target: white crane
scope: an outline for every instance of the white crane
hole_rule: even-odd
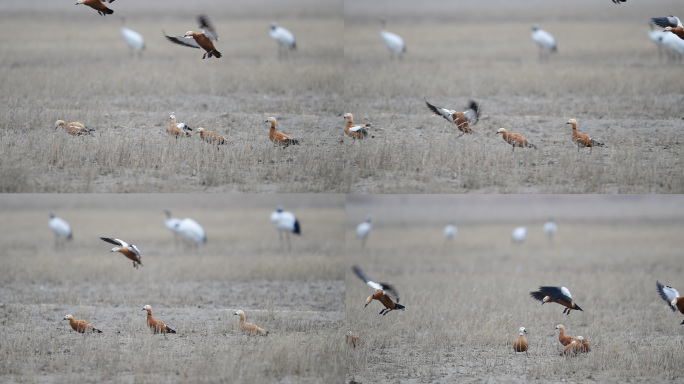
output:
[[[542,62],[546,51],[551,52],[557,52],[557,47],[556,42],[552,35],[546,31],[539,28],[536,24],[531,27],[533,31],[531,35],[532,39],[539,45],[539,58]]]
[[[59,250],[61,244],[64,248],[64,242],[72,239],[72,231],[70,225],[64,220],[55,216],[55,213],[51,211],[49,214],[50,219],[49,221],[49,225],[55,235],[55,249]]]
[[[165,226],[175,234],[175,243],[177,247],[177,239],[179,234],[193,241],[195,245],[198,243],[206,243],[207,239],[204,229],[197,222],[190,218],[179,219],[171,217],[171,211],[167,209],[165,211],[167,217],[164,221]]]
[[[403,40],[399,35],[389,32],[384,29],[386,22],[384,19],[381,19],[382,28],[381,32],[381,36],[386,45],[390,51],[390,54],[393,59],[395,53],[397,53],[398,58],[401,59],[402,58],[402,54],[406,52],[406,48],[405,44]]]
[[[527,235],[527,231],[525,227],[519,227],[515,228],[511,235],[511,241],[514,243],[521,243],[525,241]]]
[[[288,30],[284,28],[279,26],[275,22],[271,22],[270,31],[269,30],[270,35],[278,44],[279,49],[278,53],[279,57],[286,55],[292,50],[296,50],[296,43],[294,35]]]
[[[138,53],[139,58],[145,48],[144,38],[137,32],[127,28],[123,25],[125,22],[125,18],[122,17],[122,24],[121,33],[126,43],[131,50],[131,54],[137,50]]]
[[[556,224],[551,217],[544,225],[543,228],[544,232],[547,237],[549,241],[552,241],[558,229]]]
[[[452,224],[448,224],[444,229],[444,235],[445,241],[447,241],[454,238],[457,234],[457,228]]]
[[[371,219],[370,215],[367,215],[366,220],[358,225],[356,229],[356,234],[357,238],[361,239],[362,243],[362,244],[361,248],[364,249],[368,236],[372,227],[371,224]]]
[[[655,43],[658,47],[659,61],[662,61],[662,52],[664,46],[665,48],[664,41],[664,36],[667,32],[660,30],[654,29],[654,24],[649,22],[649,29],[648,33],[649,39]],[[666,53],[670,56],[670,52],[666,52]]]
[[[293,233],[297,235],[301,235],[301,228],[299,222],[293,213],[284,210],[282,206],[278,205],[275,211],[271,213],[270,218],[275,227],[278,231],[281,248],[283,247],[283,234],[284,232],[287,243],[288,251],[291,251],[290,233]]]

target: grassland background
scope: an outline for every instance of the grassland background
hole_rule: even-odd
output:
[[[681,62],[659,61],[656,45],[647,38],[649,17],[684,13],[681,1],[631,1],[619,7],[610,1],[440,1],[380,1],[346,0],[345,5],[345,108],[361,123],[372,123],[375,139],[347,147],[341,191],[349,193],[658,193],[684,192],[681,162],[684,136],[684,86]],[[475,133],[457,139],[452,126],[426,109],[423,97],[439,106],[462,111],[470,98],[480,103],[484,117],[474,129]],[[534,22],[554,35],[559,51],[543,64],[538,61],[538,47],[529,36]],[[387,19],[386,29],[402,36],[408,49],[402,61],[392,60],[380,37],[380,16]],[[578,151],[571,141],[571,129],[563,125],[570,117],[579,120],[579,130],[606,144],[606,148]],[[494,133],[500,126],[523,135],[540,148],[536,150],[514,150]]]
[[[111,3],[114,14],[103,18],[92,9],[67,2],[2,1],[0,20],[7,30],[24,31],[0,44],[0,152],[0,192],[329,192],[337,190],[336,176],[341,170],[335,159],[342,158],[341,134],[343,107],[343,10],[342,1],[226,1],[209,0],[187,2],[175,1]],[[176,36],[197,28],[196,15],[208,14],[221,39],[216,45],[223,58],[202,60],[202,51],[172,44],[165,39],[161,30]],[[185,140],[170,139],[164,132],[170,113],[194,128],[201,126],[222,133],[230,143],[218,151],[195,136]],[[279,60],[277,45],[268,34],[270,22],[274,20],[296,34],[298,49],[286,60]],[[301,146],[279,150],[268,140],[268,125],[264,122],[269,115],[278,118],[278,129],[302,140]],[[126,16],[126,26],[141,33],[147,41],[142,59],[132,57],[120,34],[121,16]],[[94,137],[73,137],[53,128],[56,120],[79,121],[96,130]]]
[[[103,195],[4,195],[0,200],[0,240],[3,250],[0,260],[0,382],[247,382],[334,382],[344,377],[343,341],[344,295],[344,195],[257,195],[211,198],[201,195]],[[175,246],[171,232],[163,225],[165,207],[171,209],[175,217],[192,217],[204,226],[209,242],[195,250]],[[268,216],[278,203],[295,212],[302,225],[302,236],[292,239],[292,252],[284,253]],[[63,252],[55,252],[53,235],[46,224],[51,209],[71,224],[75,236]],[[144,266],[134,270],[130,261],[117,253],[110,253],[111,245],[101,241],[97,236],[112,236],[131,242],[141,249]],[[153,306],[154,315],[179,333],[167,336],[149,334],[141,307],[146,304]],[[244,309],[248,320],[270,331],[266,338],[249,338],[237,331],[236,309]],[[63,317],[68,313],[91,322],[105,333],[85,337],[72,331]]]
[[[347,200],[347,263],[360,265],[370,279],[394,284],[406,309],[379,316],[381,306],[377,301],[363,308],[370,289],[347,269],[346,282],[346,326],[366,341],[364,347],[347,350],[347,380],[364,383],[481,382],[680,382],[684,341],[684,328],[681,314],[672,312],[656,291],[656,279],[681,289],[682,230],[684,226],[684,200],[679,196],[405,196],[376,196],[350,195]],[[583,310],[564,315],[559,304],[541,305],[528,296],[541,285],[562,285],[568,287]],[[569,334],[585,336],[592,345],[591,353],[570,359],[558,355],[562,351],[555,326],[562,322]],[[353,230],[370,213],[373,225],[364,252]],[[528,328],[529,356],[513,353],[512,346],[521,326]],[[543,234],[542,225],[551,216],[559,226],[557,237],[550,244]],[[522,244],[511,244],[510,234],[516,226],[527,226],[529,238]],[[445,244],[442,234],[444,226],[451,221],[459,228],[453,243]]]

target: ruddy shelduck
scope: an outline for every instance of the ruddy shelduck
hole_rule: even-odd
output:
[[[177,44],[194,48],[200,48],[206,51],[204,54],[202,59],[213,56],[220,59],[222,55],[215,47],[212,41],[217,41],[219,40],[214,28],[210,23],[208,17],[201,14],[198,18],[198,22],[202,31],[199,33],[191,31],[186,32],[183,36],[176,36],[178,37],[169,36],[162,30],[163,33],[168,40]]]
[[[358,336],[357,335],[353,335],[352,331],[348,331],[345,336],[346,340],[348,346],[354,348],[363,344],[363,340]]]
[[[571,310],[576,310],[583,311],[573,300],[570,292],[566,287],[544,286],[540,286],[538,291],[529,292],[531,297],[542,302],[542,305],[547,302],[555,302],[565,307],[566,307],[563,312],[569,314]]]
[[[357,139],[361,140],[367,137],[369,132],[368,130],[372,124],[358,125],[353,124],[353,115],[350,113],[345,113],[343,117],[347,120],[346,125],[344,130],[345,134],[351,137],[355,140]]]
[[[285,234],[285,238],[287,243],[288,251],[291,250],[290,237],[290,233],[297,235],[301,235],[301,227],[299,221],[292,212],[287,211],[286,212],[282,206],[278,205],[275,211],[272,212],[270,216],[270,220],[278,231],[281,248],[284,246],[283,233]]]
[[[220,134],[216,132],[208,130],[201,127],[197,129],[197,133],[201,136],[199,137],[208,143],[218,146],[227,144],[225,138]]]
[[[299,145],[299,140],[293,138],[281,132],[276,131],[276,127],[277,123],[276,119],[273,117],[269,117],[265,122],[270,124],[269,138],[274,144],[286,147],[290,145]]]
[[[516,147],[530,147],[536,149],[537,147],[533,144],[529,142],[526,138],[521,135],[517,133],[510,133],[504,128],[499,128],[495,134],[502,134],[503,140],[512,145],[512,151]]]
[[[653,23],[661,27],[663,27],[665,32],[671,32],[677,36],[681,39],[684,39],[684,29],[680,20],[678,17],[671,15],[667,17],[656,17],[651,19]]]
[[[245,314],[243,310],[239,310],[234,313],[235,316],[239,316],[239,327],[240,331],[249,336],[264,336],[268,335],[268,332],[254,324],[245,321]]]
[[[399,297],[397,292],[393,287],[386,283],[377,283],[370,280],[363,274],[359,267],[353,265],[352,269],[355,274],[368,285],[376,291],[366,299],[365,307],[373,300],[378,300],[386,307],[378,314],[386,315],[389,311],[396,310],[402,310],[406,308],[399,304]]]
[[[470,102],[467,110],[463,112],[456,111],[438,107],[428,102],[427,99],[424,99],[427,106],[435,115],[441,116],[453,124],[462,132],[458,137],[460,137],[466,133],[472,133],[471,126],[477,125],[480,115],[480,109],[478,103],[472,100]]]
[[[62,239],[68,241],[72,239],[72,231],[70,225],[64,220],[60,218],[55,216],[55,213],[51,211],[49,214],[50,218],[49,225],[55,235],[55,247],[58,251]]]
[[[102,331],[93,327],[93,325],[85,320],[75,320],[71,314],[67,314],[62,320],[68,320],[72,329],[80,333],[103,333]]]
[[[81,135],[87,135],[94,131],[94,129],[89,128],[79,122],[71,122],[67,124],[62,120],[57,120],[55,124],[55,130],[59,127],[63,127],[69,134],[78,136]]]
[[[657,281],[656,283],[658,292],[663,299],[667,302],[672,310],[673,311],[679,310],[684,315],[684,297],[680,296],[679,292],[675,289],[670,286],[664,285]],[[684,320],[680,324],[684,325]]]
[[[520,326],[519,331],[519,335],[518,337],[513,344],[513,348],[515,352],[524,352],[528,355],[528,343],[524,336],[524,333],[527,333],[526,328]]]
[[[594,146],[598,146],[602,147],[605,145],[593,139],[588,135],[578,132],[577,130],[578,122],[574,119],[569,119],[566,123],[566,125],[571,125],[573,130],[572,135],[572,141],[578,145],[578,149],[586,147],[590,147],[590,154]]]
[[[186,137],[191,135],[188,131],[191,131],[192,129],[184,123],[177,124],[175,115],[171,114],[169,117],[169,122],[167,126],[166,131],[169,135],[173,136],[177,139],[179,137]]]
[[[150,305],[146,305],[141,309],[147,311],[147,324],[153,332],[155,334],[160,333],[164,334],[169,333],[176,333],[176,331],[167,326],[165,323],[152,317],[152,308]]]
[[[566,346],[572,342],[574,338],[571,336],[565,334],[565,328],[563,324],[558,324],[556,327],[557,330],[559,330],[559,340],[562,345]]]
[[[140,250],[134,245],[130,244],[130,245],[124,241],[119,239],[100,237],[103,241],[113,244],[117,245],[117,247],[112,248],[110,252],[117,252],[121,253],[128,258],[133,261],[133,265],[137,270],[138,265],[142,265]]]
[[[112,14],[115,12],[102,4],[107,1],[103,0],[77,0],[77,2],[75,5],[83,4],[88,6],[98,11],[101,16],[106,16],[106,14]],[[109,3],[113,2],[115,0],[109,0]]]
[[[577,337],[572,339],[572,340],[564,349],[561,355],[575,355],[579,353],[586,353],[591,351],[590,344],[585,340],[583,336],[577,336]]]

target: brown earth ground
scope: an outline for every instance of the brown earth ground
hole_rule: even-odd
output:
[[[346,327],[366,341],[362,347],[347,349],[347,382],[374,383],[444,383],[611,382],[615,383],[680,382],[682,358],[684,354],[684,315],[672,312],[656,291],[656,280],[682,290],[682,231],[684,227],[684,199],[680,196],[618,196],[373,196],[351,195],[347,205]],[[364,300],[373,291],[350,272],[350,265],[358,264],[371,280],[393,284],[407,309],[379,315],[382,305],[375,300],[364,309]],[[562,285],[567,287],[582,310],[564,316],[562,306],[553,303],[542,305],[528,296],[541,285]],[[593,351],[576,357],[563,357],[555,326],[561,322],[571,336],[583,335],[590,343]],[[353,229],[370,213],[374,224],[363,252]],[[529,354],[514,354],[512,345],[522,325],[528,330]],[[557,236],[548,242],[541,227],[551,215],[559,226]],[[523,244],[511,244],[510,233],[516,226],[527,226],[528,238]],[[446,243],[442,235],[443,227],[451,221],[459,228],[455,240]]]
[[[650,17],[684,14],[684,6],[677,0],[631,1],[617,6],[609,0],[581,0],[569,2],[538,0],[515,2],[501,0],[469,1],[379,1],[347,0],[345,4],[345,112],[353,112],[356,122],[372,124],[373,139],[347,145],[341,191],[351,193],[684,193],[681,161],[684,138],[684,86],[681,61],[660,60],[657,47],[647,36]],[[439,106],[462,111],[470,98],[481,103],[483,117],[472,134],[457,138],[454,127],[425,108],[424,97]],[[408,49],[402,60],[392,59],[380,36],[380,17],[387,18],[386,29],[403,37]],[[555,37],[559,51],[541,62],[537,46],[529,36],[535,23]],[[571,129],[563,125],[570,117],[579,120],[579,130],[606,144],[605,148],[579,150],[571,141]],[[540,149],[512,149],[495,131],[501,127],[523,135]]]
[[[231,199],[172,194],[161,196],[139,195],[34,195],[4,196],[0,201],[0,241],[3,249],[0,261],[0,382],[118,382],[127,383],[196,382],[282,382],[335,382],[344,376],[343,310],[344,302],[344,195],[319,195],[239,196]],[[195,249],[183,243],[175,247],[172,233],[164,226],[164,208],[170,208],[176,217],[192,217],[205,228],[208,241]],[[292,238],[292,252],[284,252],[268,216],[278,203],[295,213],[302,225],[302,235]],[[109,253],[112,245],[99,240],[99,236],[119,237],[140,247],[144,266],[136,270],[128,259],[117,253]],[[47,224],[50,209],[71,224],[74,234],[63,250],[55,251],[53,235]],[[173,336],[152,335],[147,327],[142,307],[146,304],[150,304],[156,317],[178,332]],[[248,320],[269,331],[268,336],[251,338],[238,332],[235,310],[244,309]],[[92,335],[77,335],[63,318],[67,313],[88,321],[105,333]]]
[[[30,2],[13,0],[0,3],[0,20],[6,32],[13,31],[1,46],[0,65],[0,192],[337,192],[343,147],[334,129],[340,127],[343,108],[343,1],[292,0],[220,1],[109,2],[114,14],[102,17],[88,7],[70,2]],[[215,45],[224,57],[201,60],[203,51],[172,44],[161,33],[177,36],[198,28],[195,16],[207,13],[221,38]],[[218,151],[197,137],[175,140],[164,132],[171,113],[192,128],[202,127],[222,133],[229,142]],[[294,32],[298,49],[281,61],[276,42],[268,35],[272,20]],[[278,119],[280,130],[302,141],[300,146],[278,149],[268,139],[268,124],[264,122],[270,115]],[[122,16],[126,16],[125,26],[142,34],[147,46],[141,58],[132,55],[121,36]],[[96,130],[92,137],[73,137],[53,128],[57,120],[79,121]]]

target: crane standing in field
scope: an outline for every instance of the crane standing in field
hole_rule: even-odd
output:
[[[291,250],[290,233],[293,233],[297,235],[301,235],[301,228],[299,222],[293,213],[284,210],[282,206],[278,205],[276,211],[272,212],[270,218],[276,229],[278,230],[281,249],[284,246],[283,241],[283,231],[285,234],[288,252]]]
[[[180,219],[171,217],[171,211],[167,209],[165,211],[167,217],[164,221],[165,226],[174,233],[175,241],[174,240],[176,248],[178,244],[178,236],[182,236],[190,240],[192,245],[196,246],[200,243],[206,243],[207,240],[205,232],[201,225],[191,218]]]
[[[385,19],[381,19],[382,28],[381,32],[381,36],[386,45],[390,51],[391,58],[394,58],[394,53],[396,53],[398,58],[401,59],[404,52],[406,52],[406,46],[403,39],[399,35],[389,32],[385,30],[385,26],[386,22]]]
[[[557,232],[557,226],[555,222],[554,222],[552,218],[548,218],[550,219],[544,224],[543,229],[550,243],[553,239],[553,238]]]
[[[545,55],[545,51],[548,51],[549,53],[553,53],[557,52],[557,47],[556,42],[553,36],[545,30],[540,29],[536,24],[531,27],[533,31],[531,35],[532,39],[538,44],[539,48],[539,60],[543,62]]]
[[[279,49],[278,54],[279,58],[281,58],[288,55],[290,51],[296,50],[296,41],[294,35],[288,30],[284,28],[279,26],[274,22],[272,22],[270,28],[269,34],[278,44]]]
[[[122,24],[121,33],[126,43],[131,50],[131,57],[136,50],[138,53],[138,57],[141,57],[142,52],[145,48],[145,44],[144,39],[141,34],[124,26],[125,22],[125,17],[122,17]]]
[[[371,219],[370,215],[367,215],[366,220],[358,225],[356,229],[356,234],[357,238],[361,239],[362,243],[361,248],[363,250],[369,234],[372,227],[371,224]]]
[[[55,250],[59,252],[60,246],[64,248],[65,241],[68,241],[72,239],[72,231],[70,225],[64,220],[55,216],[55,213],[51,211],[49,214],[50,218],[49,225],[55,235]]]
[[[525,240],[527,235],[527,231],[525,227],[518,227],[514,229],[514,230],[511,234],[511,239],[512,243],[517,243],[515,244],[523,243]]]

